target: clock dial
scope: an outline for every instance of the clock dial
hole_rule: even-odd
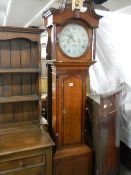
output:
[[[69,24],[64,27],[61,32],[59,38],[59,44],[61,49],[66,55],[70,57],[75,58],[82,56],[86,51],[88,47],[89,43],[89,39],[87,31],[86,32],[85,28],[78,24],[72,23],[73,24]]]

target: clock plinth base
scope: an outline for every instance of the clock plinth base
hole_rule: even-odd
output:
[[[86,145],[79,145],[81,146],[77,146],[68,148],[61,149],[56,151],[53,158],[53,175],[91,175],[92,163],[92,150]]]

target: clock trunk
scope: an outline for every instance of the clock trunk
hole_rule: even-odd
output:
[[[52,82],[52,96],[53,94],[52,103],[52,109],[53,113],[52,120],[53,125],[52,130],[53,128],[53,134],[56,139],[57,146],[58,148],[78,144],[84,143],[84,125],[85,105],[86,85],[86,76],[82,74],[74,74],[73,70],[68,74],[66,73],[68,69],[59,70],[59,74],[56,70],[54,66],[53,65]],[[77,69],[79,70],[74,70],[79,72],[81,70]]]

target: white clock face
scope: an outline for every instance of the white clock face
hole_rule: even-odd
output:
[[[72,23],[73,24],[69,24],[64,27],[61,32],[59,38],[59,44],[61,49],[66,55],[70,57],[75,58],[82,56],[86,51],[88,47],[89,43],[89,39],[87,31],[86,32],[85,28],[78,24]]]

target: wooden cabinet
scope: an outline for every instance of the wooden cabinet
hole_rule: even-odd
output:
[[[120,135],[119,137],[120,131],[119,129],[120,125],[120,119],[119,121],[120,113],[120,108],[119,104],[120,98],[119,93],[115,93],[108,96],[91,96],[87,97],[87,117],[88,123],[90,119],[90,126],[88,126],[87,130],[90,135],[90,144],[92,147],[94,151],[94,174],[101,175],[115,175],[119,173],[119,153]]]
[[[0,175],[17,175],[15,174],[24,175],[52,175],[52,149],[53,143],[50,138],[48,134],[44,131],[41,118],[40,93],[39,85],[40,73],[41,69],[40,64],[39,43],[40,35],[43,30],[29,28],[1,27],[0,30],[0,96]]]

